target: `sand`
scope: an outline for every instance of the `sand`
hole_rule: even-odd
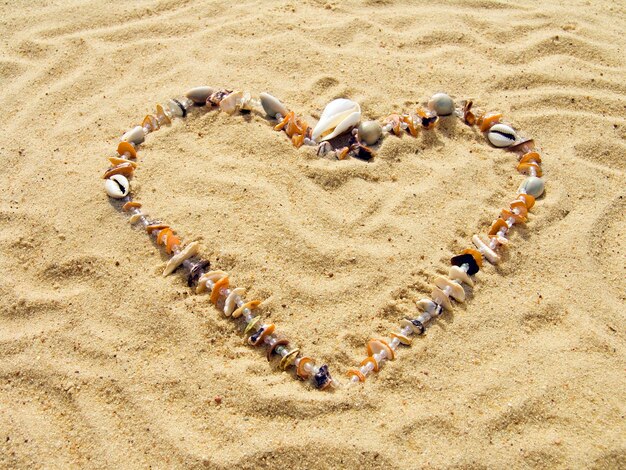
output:
[[[184,1],[3,3],[1,13],[2,194],[0,205],[0,468],[342,468],[626,467],[626,348],[624,326],[626,291],[626,119],[626,9],[621,2],[397,1],[189,2]],[[413,108],[441,89],[458,99],[472,98],[482,109],[497,110],[541,145],[547,189],[524,228],[515,229],[501,265],[482,270],[470,299],[442,318],[363,386],[320,393],[267,361],[263,353],[244,344],[236,325],[187,288],[182,274],[161,277],[166,258],[105,196],[101,176],[121,134],[168,98],[202,84],[274,94],[313,123],[329,100],[347,96],[360,102],[366,119]],[[274,299],[264,313],[306,353],[327,364],[339,379],[365,356],[365,340],[387,334],[404,316],[417,314],[413,301],[427,295],[435,276],[446,272],[450,257],[486,228],[511,199],[523,177],[515,171],[515,155],[488,147],[481,135],[449,119],[435,132],[385,141],[373,162],[319,160],[310,149],[297,150],[260,115],[234,116],[195,110],[193,116],[147,138],[132,187],[148,213],[171,223],[185,240],[199,240],[203,254],[254,297]]]

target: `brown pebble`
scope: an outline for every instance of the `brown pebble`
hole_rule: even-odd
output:
[[[221,404],[222,400],[222,397],[220,396],[216,396],[215,395],[214,400],[218,405]]]

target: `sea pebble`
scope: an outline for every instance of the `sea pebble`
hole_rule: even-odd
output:
[[[380,138],[382,134],[382,128],[380,124],[376,121],[367,121],[360,124],[358,128],[358,137],[368,145],[372,145],[376,143]]]
[[[266,114],[272,118],[275,118],[278,113],[283,117],[287,116],[288,111],[286,107],[276,98],[268,93],[264,92],[259,95],[261,104]]]
[[[435,93],[431,98],[428,103],[428,108],[435,112],[439,116],[447,116],[451,115],[455,111],[454,102],[450,96],[444,93]]]
[[[195,87],[191,89],[186,92],[185,96],[190,99],[196,104],[201,105],[205,105],[208,98],[214,91],[213,87],[205,86],[198,86],[200,87]]]
[[[105,180],[105,190],[109,196],[116,199],[120,199],[128,195],[130,188],[130,184],[127,178],[120,174],[116,174]]]
[[[507,147],[516,142],[517,136],[513,128],[507,125],[503,124],[494,124],[489,130],[487,136],[488,140],[496,147],[502,148]]]
[[[121,140],[133,143],[135,145],[139,145],[145,141],[145,134],[143,129],[141,126],[137,126],[127,131],[122,137]]]
[[[528,194],[536,198],[542,195],[544,191],[544,183],[543,179],[535,176],[529,176],[524,180],[519,188],[519,192],[524,194]]]

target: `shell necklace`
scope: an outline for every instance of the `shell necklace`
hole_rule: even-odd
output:
[[[274,129],[285,133],[296,147],[316,146],[318,156],[370,160],[375,153],[371,147],[387,136],[417,135],[420,129],[432,130],[441,118],[447,119],[458,118],[470,126],[477,126],[492,146],[515,152],[520,159],[516,169],[527,176],[522,182],[515,199],[499,215],[487,232],[487,238],[475,234],[472,238],[473,246],[452,257],[448,277],[436,276],[429,298],[423,298],[415,303],[420,312],[416,318],[403,318],[397,331],[390,333],[389,338],[371,339],[366,344],[367,356],[358,366],[347,371],[348,384],[364,382],[368,375],[379,370],[385,361],[394,360],[400,345],[410,346],[413,337],[424,333],[426,325],[447,310],[451,310],[453,302],[465,302],[464,284],[474,286],[474,275],[483,267],[483,259],[494,265],[500,261],[499,247],[508,243],[507,234],[514,225],[526,223],[529,210],[544,190],[540,157],[533,140],[520,137],[515,129],[502,121],[502,114],[477,112],[472,107],[472,101],[465,101],[458,108],[448,95],[438,92],[429,101],[427,107],[403,114],[391,114],[380,123],[376,121],[361,122],[361,110],[359,104],[348,99],[336,99],[328,104],[314,129],[270,94],[261,93],[257,99],[241,91],[218,90],[205,86],[191,89],[182,97],[169,100],[165,107],[157,105],[155,114],[146,116],[141,124],[127,131],[121,138],[116,155],[108,158],[112,165],[104,174],[106,192],[111,197],[120,201],[119,208],[130,215],[130,224],[140,224],[158,245],[162,245],[169,257],[162,276],[167,276],[180,267],[186,271],[189,287],[195,286],[196,294],[208,293],[210,301],[227,316],[242,323],[244,335],[250,345],[266,347],[268,361],[277,356],[283,371],[293,367],[298,378],[311,381],[317,389],[326,389],[341,383],[331,376],[328,365],[317,365],[313,358],[305,355],[287,339],[278,333],[274,324],[263,322],[258,314],[264,306],[263,300],[245,300],[245,288],[232,286],[227,272],[210,268],[210,261],[199,258],[199,242],[184,243],[169,225],[149,218],[141,209],[141,204],[131,198],[129,179],[137,166],[137,150],[148,135],[177,118],[184,119],[194,107],[216,108],[229,114],[259,112],[262,108],[269,119],[277,121]],[[334,144],[342,134],[348,134],[347,145]]]

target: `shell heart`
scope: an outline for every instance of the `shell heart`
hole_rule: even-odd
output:
[[[344,99],[336,99],[328,104],[325,108],[319,120],[312,133],[312,139],[315,141],[319,140],[323,141],[331,139],[347,131],[358,124],[361,118],[361,112],[360,105],[352,100]]]

